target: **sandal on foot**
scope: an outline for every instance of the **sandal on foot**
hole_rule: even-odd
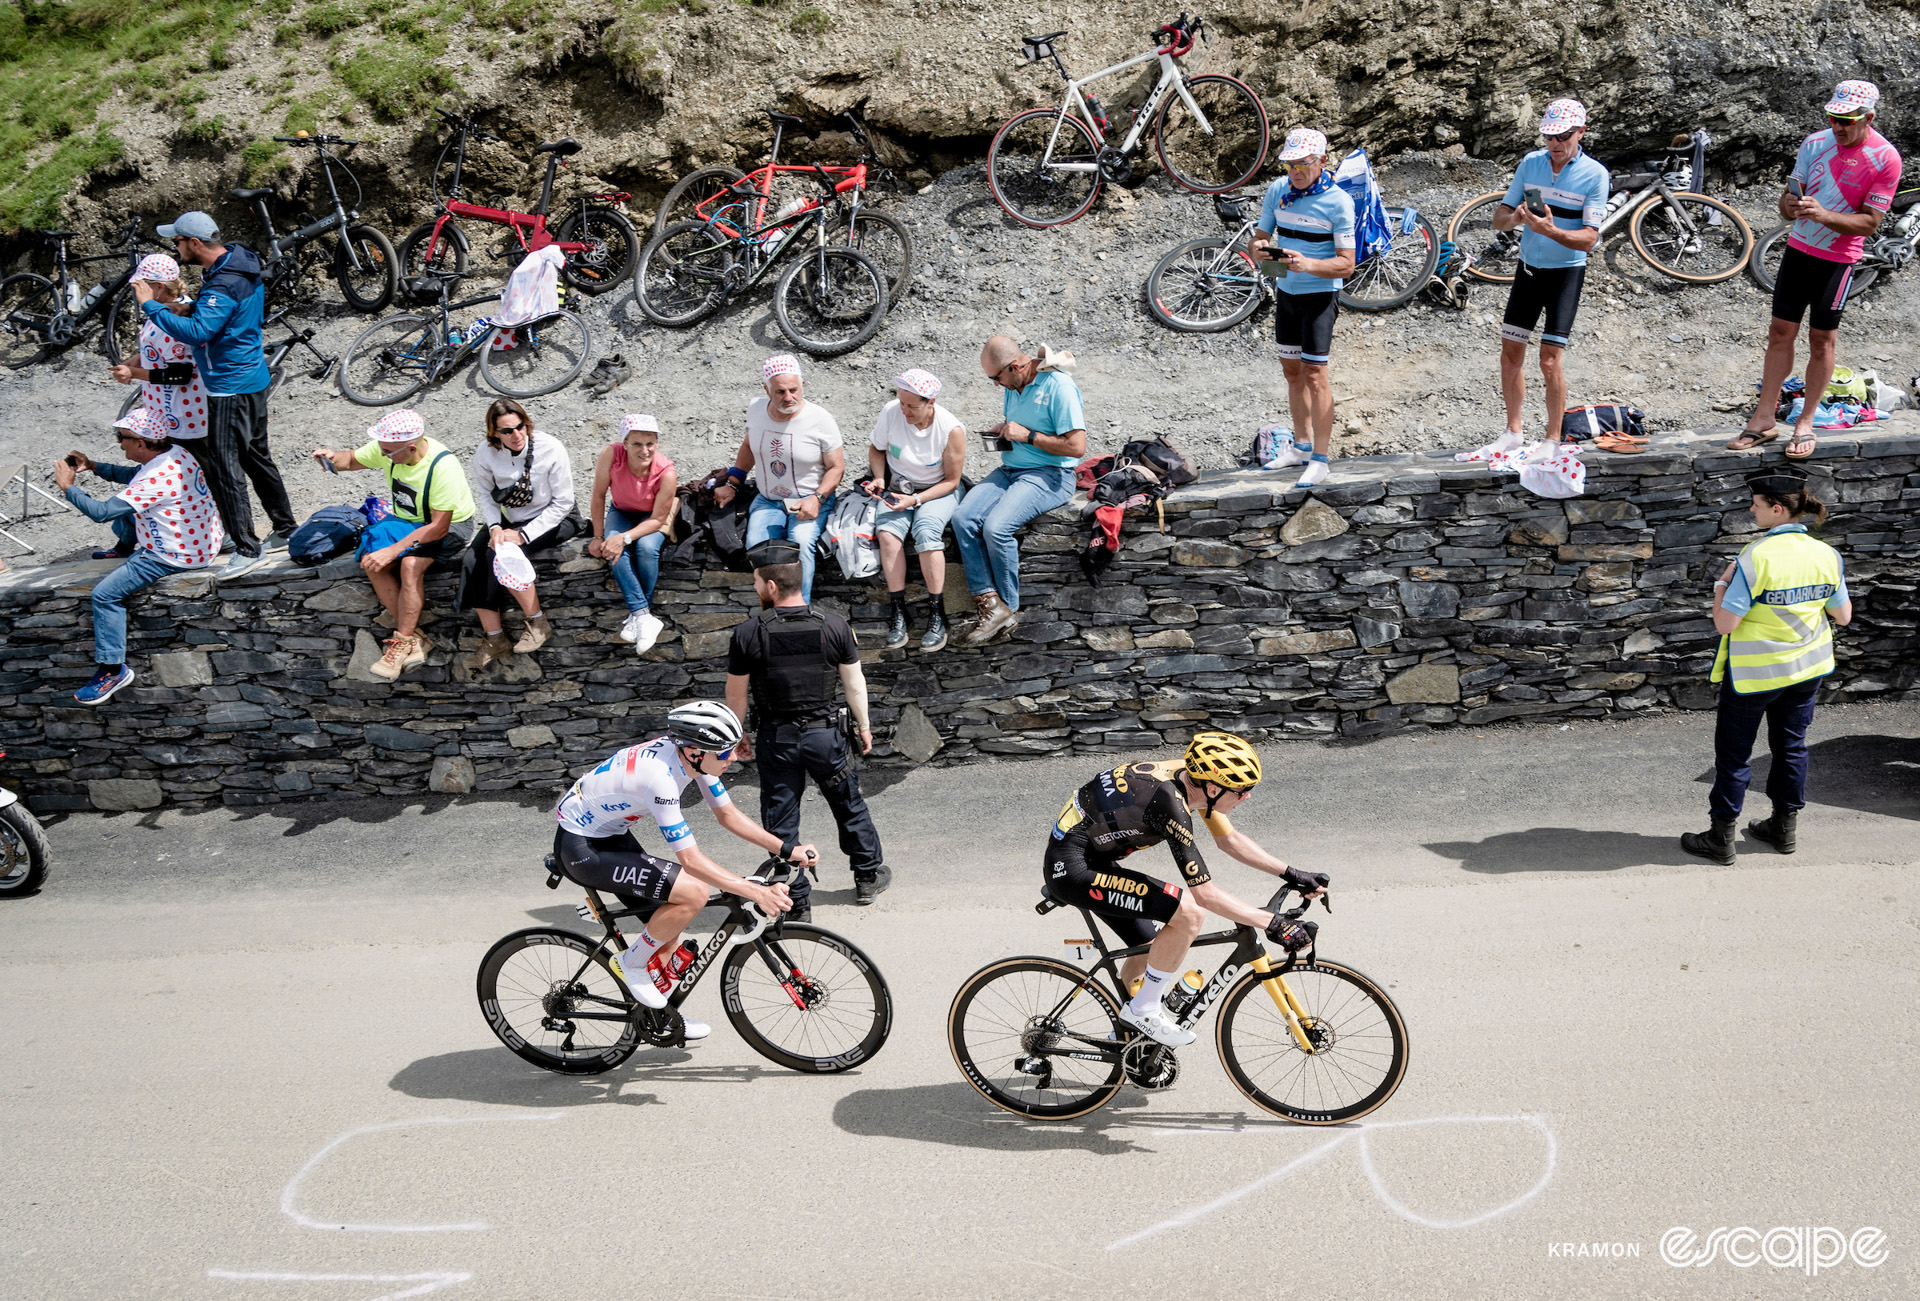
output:
[[[1810,459],[1817,445],[1817,435],[1810,431],[1803,433],[1796,431],[1789,440],[1784,449],[1784,454],[1788,460],[1803,461]],[[1796,454],[1795,448],[1805,448]]]
[[[1748,450],[1776,440],[1780,436],[1775,425],[1763,430],[1745,429],[1725,446],[1727,450]]]

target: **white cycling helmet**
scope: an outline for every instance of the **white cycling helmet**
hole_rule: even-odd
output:
[[[738,718],[729,707],[717,700],[701,700],[676,707],[667,714],[668,737],[677,745],[718,753],[728,751],[740,741],[743,735],[743,728]]]

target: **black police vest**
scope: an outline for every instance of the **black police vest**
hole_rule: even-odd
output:
[[[829,663],[824,648],[825,617],[808,606],[789,614],[790,608],[765,610],[754,616],[757,627],[750,639],[757,668],[749,680],[759,726],[797,724],[823,727],[831,723],[837,667]]]

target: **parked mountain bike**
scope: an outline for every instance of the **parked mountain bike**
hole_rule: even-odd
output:
[[[1889,214],[1901,214],[1882,226],[1881,232],[1867,239],[1847,288],[1847,301],[1855,301],[1884,273],[1898,269],[1912,259],[1920,245],[1920,186],[1896,192]],[[1790,226],[1783,223],[1760,236],[1748,265],[1749,275],[1764,292],[1772,293],[1786,248]]]
[[[1223,74],[1187,75],[1178,61],[1192,50],[1195,39],[1208,39],[1204,19],[1184,13],[1149,36],[1156,48],[1078,80],[1070,76],[1054,46],[1065,30],[1023,38],[1027,61],[1051,60],[1067,87],[1058,109],[1030,109],[1015,115],[999,129],[988,150],[988,182],[994,198],[1013,219],[1035,228],[1067,224],[1090,210],[1105,183],[1128,184],[1150,128],[1159,162],[1175,185],[1207,195],[1232,191],[1251,181],[1264,163],[1269,141],[1268,119],[1259,97],[1244,82]],[[1124,136],[1115,146],[1110,133],[1118,128],[1097,96],[1083,89],[1093,82],[1155,59],[1160,63],[1160,80],[1132,115]]]
[[[286,361],[297,350],[303,350],[310,354],[318,364],[309,369],[308,376],[314,380],[322,380],[329,374],[336,360],[320,351],[312,342],[318,331],[312,326],[295,332],[289,327],[289,333],[278,341],[267,343],[263,349],[263,356],[269,367],[271,379],[266,392],[270,398],[284,377]],[[117,415],[122,418],[143,400],[143,389],[139,381],[128,384],[130,390]],[[262,323],[263,333],[281,323],[291,308],[283,306],[274,311]]]
[[[910,289],[913,247],[908,227],[891,215],[868,208],[864,202],[870,183],[892,184],[895,179],[859,120],[849,113],[840,115],[850,133],[864,148],[854,165],[780,164],[778,158],[785,129],[806,130],[800,118],[766,109],[775,134],[768,162],[748,175],[728,165],[704,166],[680,180],[667,194],[656,214],[652,237],[657,239],[669,224],[682,220],[707,221],[723,208],[742,204],[745,181],[756,197],[747,200],[739,223],[747,228],[764,225],[771,217],[788,217],[811,209],[822,201],[811,194],[811,184],[819,170],[836,179],[835,188],[846,200],[848,243],[874,261],[887,276],[890,303],[896,303]],[[782,193],[781,180],[807,182],[807,192]]]
[[[136,355],[142,317],[129,282],[142,256],[156,246],[141,236],[139,218],[132,218],[105,246],[113,251],[100,255],[70,256],[66,243],[80,234],[70,231],[40,231],[43,241],[53,249],[54,275],[51,279],[27,271],[0,279],[0,364],[17,370],[75,345],[95,319],[103,322],[101,348],[111,365]],[[124,261],[120,271],[83,292],[69,269],[78,264]]]
[[[1206,237],[1182,243],[1164,254],[1149,274],[1146,286],[1147,305],[1155,319],[1175,330],[1195,333],[1224,331],[1245,322],[1274,291],[1274,280],[1261,272],[1251,253],[1251,237],[1257,226],[1259,212],[1247,210],[1261,201],[1255,196],[1215,196],[1215,213],[1234,233],[1227,237]],[[1409,206],[1387,210],[1392,240],[1356,266],[1338,293],[1342,306],[1365,312],[1380,312],[1405,304],[1432,280],[1438,257],[1438,240],[1426,215]]]
[[[621,1065],[642,1044],[673,1048],[685,1043],[681,1008],[724,949],[734,945],[721,963],[722,997],[728,1020],[756,1053],[792,1070],[820,1074],[844,1072],[876,1056],[890,1033],[893,1010],[888,986],[872,960],[850,941],[817,926],[780,920],[770,922],[755,906],[736,896],[715,893],[711,902],[728,908],[727,916],[680,977],[664,1009],[649,1009],[632,998],[607,961],[630,946],[616,922],[629,916],[644,923],[652,909],[610,908],[597,890],[588,889],[579,915],[605,929],[597,939],[562,928],[535,927],[509,934],[490,949],[479,967],[476,992],[487,1023],[506,1046],[532,1064],[563,1074],[597,1074]],[[782,881],[791,865],[770,859],[755,881]],[[557,889],[563,877],[548,854],[548,887]]]
[[[389,306],[396,288],[398,260],[388,235],[359,219],[358,209],[365,197],[355,174],[328,146],[347,147],[360,143],[340,136],[298,134],[273,138],[296,148],[314,148],[329,199],[326,215],[316,219],[310,212],[300,215],[301,227],[281,236],[276,232],[267,201],[275,192],[270,188],[231,190],[232,197],[251,204],[268,238],[263,260],[263,280],[270,305],[293,298],[308,269],[309,254],[317,244],[331,249],[329,268],[349,308],[368,315]],[[335,177],[336,168],[352,186],[353,204],[343,202]]]
[[[501,247],[488,252],[494,260],[516,257],[555,244],[566,255],[561,274],[566,283],[589,294],[603,294],[630,276],[641,243],[634,227],[618,207],[632,196],[625,192],[606,192],[575,197],[567,214],[550,233],[546,227],[558,172],[582,147],[570,137],[542,144],[533,152],[547,155],[546,171],[538,204],[531,213],[508,208],[506,195],[495,196],[486,206],[465,202],[463,180],[469,141],[504,142],[503,138],[478,126],[474,121],[439,109],[433,110],[454,132],[437,157],[432,179],[434,217],[408,234],[399,247],[402,276],[415,277],[427,272],[468,274],[473,244],[455,217],[505,227],[510,234]],[[449,152],[454,153],[452,175],[443,198],[438,184]]]
[[[735,202],[717,210],[709,220],[674,222],[648,246],[635,273],[635,297],[643,314],[660,326],[686,327],[714,313],[731,296],[765,280],[812,231],[815,246],[787,264],[774,286],[774,313],[781,330],[795,346],[816,356],[840,355],[862,345],[877,332],[889,307],[887,276],[868,256],[840,242],[834,233],[846,222],[845,203],[831,175],[817,164],[813,168],[823,201],[756,227],[749,218],[759,196],[748,181],[738,182]]]
[[[1711,138],[1703,128],[1688,135],[1676,135],[1671,142],[1671,151],[1691,147],[1691,159],[1675,151],[1630,172],[1613,172],[1607,211],[1599,228],[1602,238],[1625,220],[1635,249],[1655,269],[1686,284],[1713,284],[1736,276],[1747,263],[1754,244],[1751,228],[1739,212],[1724,202],[1691,189],[1695,181],[1705,185],[1704,157]],[[1469,201],[1454,216],[1446,236],[1472,258],[1469,276],[1498,283],[1512,283],[1520,261],[1520,230],[1495,231],[1491,220],[1505,200],[1505,191],[1494,191]]]
[[[402,289],[416,297],[437,296],[438,313],[402,313],[374,323],[354,339],[341,358],[338,381],[342,394],[360,405],[388,405],[402,401],[424,387],[443,380],[477,354],[483,381],[507,397],[528,398],[556,391],[572,381],[583,369],[591,348],[591,331],[582,316],[564,309],[522,326],[506,327],[481,318],[462,327],[453,324],[452,312],[500,299],[497,292],[449,302],[451,286],[462,277],[456,271],[426,273]]]
[[[1232,1083],[1258,1108],[1307,1126],[1340,1124],[1369,1114],[1393,1096],[1409,1063],[1407,1033],[1397,1008],[1382,987],[1350,967],[1319,959],[1311,947],[1274,966],[1256,929],[1240,925],[1195,939],[1193,946],[1234,945],[1226,960],[1183,1007],[1169,1007],[1180,1025],[1191,1028],[1224,995],[1215,1035],[1218,1053]],[[1148,945],[1110,951],[1090,910],[1080,907],[1091,938],[1066,941],[1081,955],[1094,948],[1101,956],[1089,968],[1043,956],[1012,957],[990,964],[967,978],[949,1009],[948,1036],[954,1059],[969,1083],[996,1106],[1033,1119],[1071,1119],[1108,1103],[1128,1081],[1151,1092],[1169,1088],[1180,1074],[1176,1051],[1138,1033],[1119,1016],[1130,994],[1120,985],[1119,960],[1147,952]],[[1293,887],[1282,887],[1266,905],[1279,912]],[[1043,915],[1062,905],[1045,896],[1035,910]],[[1296,920],[1307,910],[1304,903],[1283,915]]]

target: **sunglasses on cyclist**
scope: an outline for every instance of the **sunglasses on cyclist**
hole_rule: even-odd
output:
[[[1848,116],[1842,116],[1829,113],[1826,117],[1830,123],[1837,126],[1847,126],[1857,124],[1866,119],[1867,115],[1865,112]]]

